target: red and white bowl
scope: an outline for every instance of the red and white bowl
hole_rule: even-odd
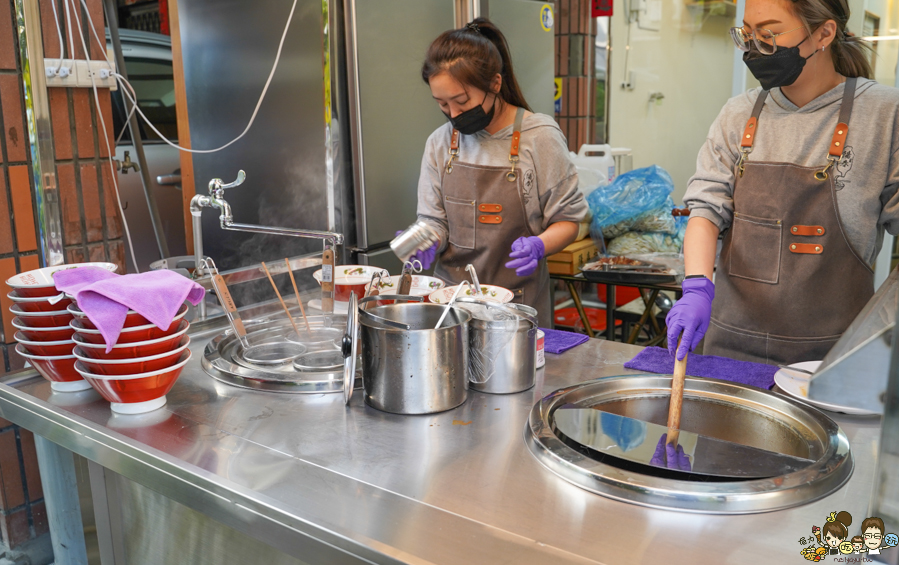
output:
[[[98,359],[87,356],[81,348],[75,347],[72,354],[91,372],[100,375],[127,375],[157,371],[171,366],[177,363],[181,355],[189,346],[189,337],[185,336],[181,346],[171,351],[151,356],[134,358],[118,359]]]
[[[16,341],[24,346],[26,353],[39,356],[63,356],[72,355],[75,344],[73,339],[53,341],[33,341],[29,340],[20,332],[16,332],[14,337]]]
[[[140,314],[132,310],[128,310],[123,327],[128,328],[149,325],[153,324]],[[96,326],[76,304],[72,304],[68,306],[68,311],[74,315],[81,323],[85,328],[97,330]],[[182,304],[172,322],[180,320],[186,315],[188,308],[187,304]]]
[[[373,275],[383,269],[376,267],[364,265],[341,265],[334,267],[334,300],[341,302],[348,302],[352,291],[359,297],[364,296],[365,287],[369,284]],[[313,273],[313,277],[320,285],[322,281],[322,270],[320,269]]]
[[[515,295],[509,290],[505,288],[493,285],[481,284],[482,294],[479,296],[475,296],[472,290],[466,287],[463,291],[459,293],[459,297],[472,297],[500,303],[510,303]],[[438,304],[447,304],[455,292],[458,285],[450,287],[446,287],[434,292],[429,295],[430,302]]]
[[[421,296],[425,297],[425,302],[429,302],[428,296],[434,292],[443,288],[445,285],[444,281],[438,278],[424,275],[412,275],[412,283],[409,294],[413,296]],[[395,275],[381,280],[378,285],[378,290],[379,294],[398,294],[400,285],[401,275]],[[391,300],[378,301],[378,305],[387,304],[393,304]],[[365,288],[366,292],[371,284],[369,281]]]
[[[15,316],[19,318],[22,324],[31,327],[57,327],[65,325],[71,322],[74,316],[65,309],[52,311],[31,312],[23,310],[20,304],[13,304],[10,308],[10,312]]]
[[[151,340],[175,334],[182,331],[186,332],[189,327],[189,323],[184,319],[173,321],[169,328],[161,329],[156,326],[151,324],[127,328],[123,328],[117,340],[116,344],[134,343],[138,342]],[[84,323],[84,319],[74,319],[70,322],[70,326],[86,341],[97,344],[105,344],[105,340],[99,330],[87,328]]]
[[[18,291],[14,290],[6,295],[25,312],[43,312],[58,311],[66,309],[73,301],[68,298],[62,298],[55,302],[50,301],[60,296],[60,293],[47,297],[23,297],[19,295]]]
[[[129,359],[156,355],[168,352],[181,346],[189,339],[186,335],[188,328],[184,328],[183,330],[169,336],[146,341],[114,345],[111,351],[106,353],[106,343],[92,343],[84,339],[82,335],[75,333],[73,340],[76,346],[80,348],[84,356],[93,359]]]
[[[60,341],[73,339],[75,331],[72,327],[68,325],[53,327],[34,327],[25,325],[21,319],[17,317],[12,319],[11,323],[27,340],[34,341]]]
[[[76,361],[75,370],[105,399],[110,402],[112,411],[121,414],[139,414],[160,408],[166,404],[165,395],[172,387],[191,356],[190,350],[186,349],[181,355],[177,363],[169,367],[156,371],[127,375],[103,375],[92,372],[80,361]]]
[[[58,392],[73,392],[87,390],[91,385],[83,379],[79,373],[75,370],[74,365],[77,360],[74,355],[54,356],[45,356],[33,355],[25,351],[23,344],[16,344],[16,352],[24,358],[46,379],[51,382],[51,389]]]
[[[58,294],[52,275],[58,271],[83,267],[96,267],[115,272],[117,267],[114,263],[102,262],[88,262],[47,267],[18,274],[8,279],[5,283],[18,292],[19,297],[51,297]]]

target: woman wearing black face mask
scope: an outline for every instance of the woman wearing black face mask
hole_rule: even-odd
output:
[[[775,364],[822,359],[873,294],[873,263],[881,245],[884,229],[899,234],[899,90],[874,83],[866,45],[846,31],[849,10],[845,0],[746,0],[744,26],[731,30],[735,43],[744,53],[744,62],[763,87],[730,100],[719,115],[698,158],[696,174],[691,180],[684,200],[691,210],[684,248],[687,277],[684,282],[684,295],[668,315],[668,343],[672,354],[682,330],[683,340],[675,355],[680,359],[705,336],[704,353]],[[725,233],[714,285],[711,281],[718,237]]]
[[[531,113],[516,81],[506,41],[500,31],[483,17],[461,29],[445,32],[430,45],[421,73],[449,123],[437,129],[427,141],[418,190],[418,218],[432,227],[440,239],[431,250],[416,255],[427,268],[436,255],[435,275],[453,284],[468,280],[467,263],[476,266],[480,282],[505,287],[515,292],[516,300],[537,308],[541,325],[547,326],[552,322],[548,273],[544,257],[557,252],[575,240],[587,205],[577,188],[577,172],[570,158],[563,134],[551,116]]]

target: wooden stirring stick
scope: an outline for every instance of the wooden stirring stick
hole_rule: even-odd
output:
[[[302,315],[303,316],[307,331],[311,333],[311,329],[305,312],[304,307],[299,295],[297,285],[292,271],[290,265],[289,260],[287,257],[285,261],[289,275],[295,292],[295,296],[300,307]]]
[[[286,314],[298,336],[300,335],[299,330],[294,321],[286,305],[279,292],[265,263],[261,262],[263,268]]]
[[[682,409],[683,397],[687,359],[688,355],[686,353],[683,360],[678,360],[675,353],[675,359],[669,408],[667,440],[666,444],[671,444],[676,447],[678,439]],[[678,341],[678,349],[681,344],[680,338]]]

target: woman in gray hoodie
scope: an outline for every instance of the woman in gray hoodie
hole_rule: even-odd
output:
[[[899,232],[899,90],[873,82],[867,44],[848,32],[849,9],[846,0],[747,0],[743,25],[732,29],[733,40],[744,53],[743,60],[763,86],[729,100],[712,126],[684,198],[691,211],[684,247],[686,273],[683,296],[668,314],[668,349],[680,359],[706,336],[703,353],[774,364],[822,359],[874,293],[872,265],[882,243],[884,230]],[[713,284],[717,240],[723,233],[723,244]]]

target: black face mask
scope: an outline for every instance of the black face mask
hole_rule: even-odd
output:
[[[775,52],[770,55],[762,54],[753,41],[750,45],[750,51],[743,54],[743,60],[753,75],[760,83],[763,89],[768,90],[777,87],[789,86],[795,82],[800,75],[807,60],[818,51],[813,52],[808,58],[800,55],[799,47],[805,40],[790,48],[777,47]]]
[[[494,116],[496,102],[495,100],[489,112],[484,111],[482,105],[489,93],[485,95],[484,101],[473,108],[461,113],[453,118],[444,112],[456,130],[463,134],[470,135],[482,130],[490,124]]]

